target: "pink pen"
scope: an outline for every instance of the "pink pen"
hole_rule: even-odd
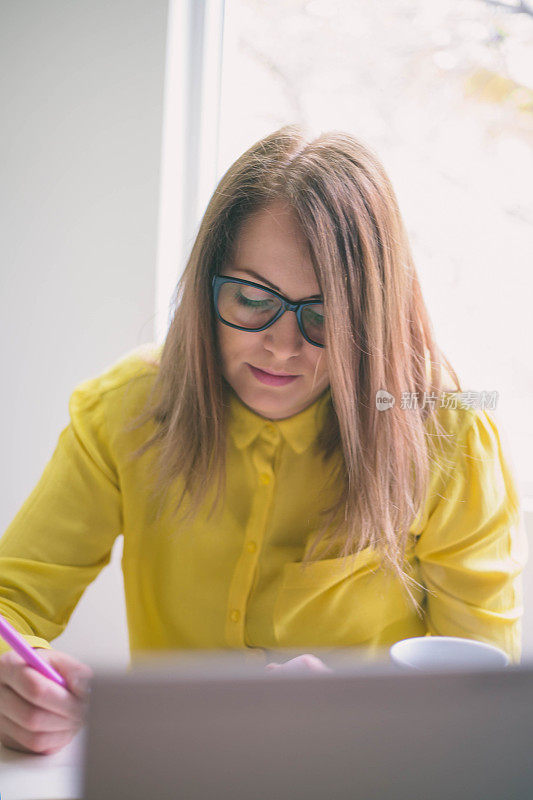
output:
[[[15,629],[6,621],[4,617],[0,613],[0,636],[25,660],[27,664],[34,668],[46,677],[54,681],[65,688],[68,688],[65,680],[56,670],[36,654],[34,650],[30,647]]]

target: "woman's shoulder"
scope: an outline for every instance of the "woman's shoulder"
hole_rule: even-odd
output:
[[[127,396],[134,406],[142,404],[158,372],[161,352],[163,345],[155,343],[148,343],[139,346],[129,351],[106,367],[95,376],[87,378],[76,385],[70,397],[69,406],[71,414],[82,411],[88,411],[96,406],[104,404],[109,407],[116,405],[120,398],[124,399]]]
[[[457,442],[465,430],[479,415],[478,405],[479,401],[472,392],[466,392],[461,390],[444,363],[440,363],[440,391],[429,392],[423,400],[435,410],[435,414],[430,416],[428,423],[431,435],[435,435],[437,427],[439,432],[452,442]],[[428,366],[428,380],[430,375]]]
[[[500,473],[505,475],[508,482],[514,472],[512,452],[505,428],[496,410],[490,402],[486,404],[471,392],[454,392],[443,393],[444,403],[438,410],[436,415],[439,425],[430,424],[428,428],[429,440],[432,444],[431,459],[433,477],[438,483],[462,479],[473,486],[486,481],[481,479],[482,474],[489,473],[494,476]]]

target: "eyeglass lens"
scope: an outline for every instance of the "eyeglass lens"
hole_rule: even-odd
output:
[[[278,312],[281,306],[281,300],[266,290],[262,290],[248,285],[225,282],[220,287],[218,297],[218,310],[222,318],[229,323],[252,330],[259,329],[268,324]],[[301,314],[302,325],[308,338],[318,344],[323,345],[325,341],[323,303],[303,307]]]

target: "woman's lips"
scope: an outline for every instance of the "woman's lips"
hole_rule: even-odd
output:
[[[270,374],[249,364],[248,365],[253,375],[262,383],[273,386],[281,386],[292,382],[298,378],[298,375],[292,376],[279,376]]]

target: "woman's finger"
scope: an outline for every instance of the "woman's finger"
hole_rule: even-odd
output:
[[[46,754],[53,752],[62,748],[71,741],[77,731],[48,732],[36,731],[29,731],[22,727],[3,715],[0,715],[0,727],[2,732],[0,736],[0,741],[5,745],[11,748],[24,752]]]
[[[330,672],[334,671],[330,668],[316,656],[312,654],[304,654],[298,657],[302,660],[302,664],[312,671],[321,672]]]
[[[65,679],[67,683],[67,687],[70,692],[84,699],[90,690],[90,685],[91,681],[94,676],[94,672],[90,666],[82,662],[65,652],[52,649],[45,649],[37,648],[40,652],[38,654],[60,673]]]
[[[74,717],[70,718],[49,711],[31,703],[19,695],[10,686],[0,685],[0,706],[3,715],[22,727],[31,731],[67,731],[75,729],[77,725],[83,723],[83,716],[81,708],[77,709]]]
[[[332,670],[328,667],[317,657],[311,654],[303,654],[288,661],[282,664],[277,664],[276,662],[272,662],[266,665],[266,669],[273,670],[281,670],[284,672],[332,672]]]
[[[24,662],[17,653],[5,653],[2,659],[1,684],[8,686],[20,696],[32,704],[49,711],[68,718],[77,716],[79,707],[81,701],[66,689],[55,682],[47,678]]]

